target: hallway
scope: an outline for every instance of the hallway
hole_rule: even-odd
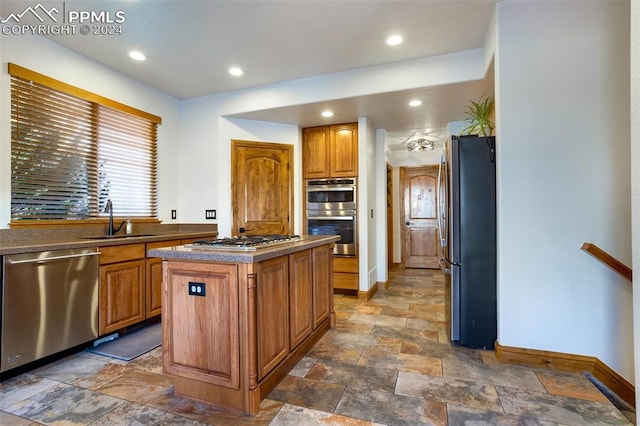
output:
[[[172,425],[351,425],[463,425],[524,425],[632,424],[584,375],[498,363],[491,351],[470,350],[450,343],[445,329],[444,278],[440,271],[399,269],[390,272],[388,289],[381,286],[370,302],[339,294],[334,298],[337,323],[262,403],[262,410],[255,418],[225,414],[206,404],[174,396],[171,378],[162,374],[160,347],[128,363],[82,352],[9,380],[0,385],[0,425],[34,425],[41,424],[92,425]]]

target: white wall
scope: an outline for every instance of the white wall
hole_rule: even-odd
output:
[[[294,232],[301,232],[302,227],[301,210],[301,162],[299,149],[300,133],[298,126],[249,120],[224,118],[234,99],[227,96],[212,96],[204,98],[181,101],[180,109],[181,119],[181,132],[180,143],[181,147],[180,166],[182,170],[181,178],[180,209],[187,223],[203,223],[205,209],[216,209],[218,229],[221,236],[229,236],[238,233],[231,230],[232,216],[231,191],[230,187],[231,177],[231,139],[289,144],[294,145]]]
[[[393,208],[393,251],[393,263],[400,263],[402,260],[402,225],[401,223],[403,219],[401,215],[400,185],[400,168],[394,166],[392,173],[392,183],[393,187],[392,192],[393,202],[392,200]]]
[[[631,72],[631,151],[632,173],[632,225],[633,231],[632,235],[633,269],[640,272],[640,2],[634,0],[631,4],[631,44],[630,48],[631,64],[630,68]],[[636,384],[640,375],[640,293],[639,280],[635,278],[633,287],[634,325],[635,372]],[[640,392],[636,392],[636,407],[640,407]]]
[[[227,172],[226,181],[229,182],[231,178],[231,158],[230,143],[231,139],[279,143],[293,145],[294,156],[292,160],[291,169],[293,173],[293,192],[294,198],[293,215],[294,233],[302,233],[303,226],[302,217],[302,202],[303,198],[302,189],[301,151],[300,146],[301,140],[299,126],[240,119],[227,119],[220,117],[219,122],[217,148],[209,160],[217,167],[222,167],[222,163],[225,163]],[[230,185],[225,185],[218,194],[219,206],[224,212],[224,217],[232,220],[231,202],[226,200],[231,200]],[[204,216],[204,208],[199,211],[195,208],[195,213]],[[230,234],[219,232],[223,235],[237,234],[237,230],[230,230]],[[217,147],[212,142],[211,147]],[[224,182],[226,176],[222,176]],[[209,202],[205,199],[203,203]]]
[[[224,131],[220,123],[227,121],[218,117],[245,112],[383,92],[482,79],[484,67],[482,48],[440,56],[290,81],[233,92],[180,101],[180,213],[185,222],[203,222],[205,208],[218,210],[218,226],[221,235],[227,235],[231,230],[231,213],[219,211],[225,206],[231,206],[229,183],[230,139],[242,139],[242,124]],[[294,126],[280,125],[256,121],[251,132],[256,140],[289,143],[298,143],[293,140]],[[364,164],[370,164],[366,152],[362,152],[360,159],[363,173],[370,168]],[[362,271],[365,278],[377,274],[369,269]],[[366,140],[373,141],[373,130],[369,130]],[[388,78],[389,75],[403,75],[402,79]],[[300,161],[295,165],[300,168]],[[274,125],[277,132],[273,133]]]
[[[75,53],[48,40],[37,36],[1,36],[0,41],[0,62],[2,66],[0,77],[0,228],[7,228],[10,220],[11,188],[10,154],[11,150],[10,111],[10,77],[7,71],[7,63],[11,62],[61,81],[131,106],[161,117],[163,122],[158,128],[158,161],[159,217],[166,223],[170,223],[170,209],[178,204],[179,171],[174,160],[179,156],[178,134],[178,103],[176,99],[159,91]],[[179,222],[180,216],[175,222]]]
[[[378,218],[376,211],[377,190],[375,152],[375,134],[374,123],[364,117],[358,119],[359,161],[358,178],[358,223],[360,227],[359,232],[359,289],[366,292],[377,282],[376,246],[384,240],[376,235],[376,225]]]
[[[378,241],[374,247],[375,253],[375,263],[377,267],[376,281],[383,283],[387,281],[388,277],[388,259],[387,222],[386,214],[387,210],[387,178],[386,169],[385,140],[386,132],[383,128],[375,131],[374,154],[374,163],[371,169],[375,171],[375,186],[376,190],[375,209],[375,216],[376,220],[374,233],[378,236]]]
[[[633,348],[631,284],[578,249],[583,242],[593,242],[626,264],[631,263],[630,171],[629,148],[629,3],[624,1],[556,2],[523,1],[498,3],[497,11],[496,81],[498,188],[498,288],[499,344],[507,346],[595,356],[633,383]]]

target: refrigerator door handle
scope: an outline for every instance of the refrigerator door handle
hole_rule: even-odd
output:
[[[437,181],[438,195],[438,231],[440,242],[442,247],[446,247],[447,243],[446,239],[444,235],[444,223],[446,211],[445,208],[445,204],[443,201],[443,192],[442,190],[443,178],[447,179],[443,175],[444,166],[446,166],[445,161],[444,155],[442,155],[438,170]]]
[[[451,272],[451,264],[444,258],[440,258],[439,261],[439,266],[440,266],[442,271],[446,274],[450,274]]]
[[[446,267],[458,266],[462,266],[460,262],[452,261],[449,259],[445,257],[442,257],[439,261],[445,264]]]

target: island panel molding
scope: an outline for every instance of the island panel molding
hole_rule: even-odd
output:
[[[176,395],[202,400],[233,412],[255,415],[259,412],[261,402],[335,323],[333,300],[333,247],[339,236],[302,236],[301,240],[250,253],[210,251],[182,246],[150,250],[149,254],[163,258],[163,336],[164,372],[174,378]],[[200,295],[188,293],[192,283],[203,290]]]
[[[164,339],[167,343],[163,348],[164,368],[167,373],[218,384],[238,390],[240,383],[240,359],[239,342],[238,269],[236,265],[216,264],[201,265],[188,262],[176,262],[171,265],[170,273],[165,282],[165,300],[170,307],[165,314],[163,331],[169,336]],[[189,288],[195,285],[201,285],[205,290],[202,296],[190,295]]]

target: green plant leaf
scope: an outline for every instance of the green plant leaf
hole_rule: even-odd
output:
[[[477,102],[470,100],[470,104],[465,107],[465,114],[468,118],[464,121],[470,124],[461,131],[461,135],[466,135],[477,134],[481,136],[491,136],[495,127],[491,114],[494,106],[494,101],[488,97],[483,97]]]

